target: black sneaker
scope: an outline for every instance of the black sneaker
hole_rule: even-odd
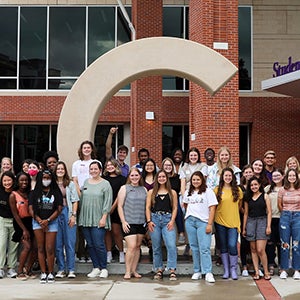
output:
[[[54,283],[55,282],[54,275],[51,273],[49,273],[47,277],[47,282],[50,283]]]
[[[48,283],[47,282],[47,274],[45,273],[41,273],[40,282],[42,284]]]

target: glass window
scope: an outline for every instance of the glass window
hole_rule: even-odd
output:
[[[184,16],[185,12],[183,7],[163,7],[163,36],[175,37],[180,38],[184,38],[185,34],[184,23],[187,18],[188,20],[188,15]],[[163,76],[163,90],[184,90],[185,84],[184,79],[180,77],[168,76]],[[186,27],[186,32],[188,31]]]
[[[105,143],[111,127],[117,125],[113,124],[115,125],[97,125],[94,138],[95,147],[97,148],[97,158],[104,164],[106,159],[105,154]],[[122,125],[118,125],[118,131],[117,138],[119,139],[116,139],[116,135],[114,135],[112,145],[112,153],[115,153],[116,149],[118,145],[122,145],[124,140],[124,132],[123,127]]]
[[[186,125],[164,125],[162,130],[163,130],[162,144],[163,150],[163,158],[167,157],[171,157],[172,151],[176,148],[178,147],[184,150],[185,154],[186,153],[189,147],[189,127]]]
[[[21,7],[20,24],[20,60],[19,89],[46,89],[46,36],[47,30],[46,26],[47,16],[47,12],[46,7]]]
[[[163,10],[163,36],[176,37],[180,38],[184,38],[184,8],[182,7],[164,7]]]
[[[252,30],[251,17],[251,11],[252,13],[251,7],[239,7],[238,13],[238,17],[239,43],[239,90],[252,90],[252,74],[251,70],[252,62],[252,38],[251,40],[252,35],[251,28]]]
[[[56,77],[79,76],[85,70],[85,31],[86,19],[85,15],[86,9],[85,7],[50,7],[49,24],[49,77]]]
[[[117,46],[121,45],[130,41],[131,41],[131,31],[129,28],[128,24],[123,15],[120,9],[121,8],[117,8]],[[129,7],[127,7],[125,8],[130,19],[131,19],[131,8]]]
[[[13,160],[15,168],[20,170],[22,161],[27,158],[31,158],[41,162],[44,153],[49,150],[49,125],[14,125],[14,155]]]
[[[1,7],[0,10],[0,76],[17,76],[17,27],[18,11],[17,7]],[[6,88],[5,86],[8,82],[3,81],[0,88]]]
[[[0,89],[16,89],[17,87],[17,80],[15,79],[0,79]]]
[[[250,137],[250,124],[244,124],[239,126],[239,142],[240,156],[239,165],[241,168],[247,164],[249,163],[249,159],[250,143],[249,145]]]
[[[11,142],[12,126],[10,125],[0,125],[0,159],[2,159],[2,157],[11,157]]]
[[[48,82],[48,89],[56,89],[67,90],[71,89],[74,84],[75,83],[77,79],[69,79],[61,78],[58,78],[54,79],[49,79]]]
[[[89,7],[88,12],[88,65],[98,58],[98,57],[107,52],[115,47],[115,7]]]

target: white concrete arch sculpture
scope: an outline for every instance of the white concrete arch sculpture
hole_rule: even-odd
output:
[[[70,91],[63,106],[58,124],[57,145],[59,156],[70,166],[77,158],[76,151],[82,141],[87,140],[93,140],[95,130],[99,116],[108,100],[125,85],[140,78],[155,75],[169,75],[183,77],[201,86],[213,95],[225,85],[237,73],[237,68],[226,58],[212,49],[198,43],[183,39],[167,37],[152,37],[133,41],[113,49],[97,59],[80,76]]]

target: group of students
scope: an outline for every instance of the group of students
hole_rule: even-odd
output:
[[[293,279],[300,279],[300,250],[298,246],[300,219],[300,201],[299,164],[296,158],[288,160],[286,172],[275,168],[275,152],[267,151],[263,160],[257,159],[241,170],[233,164],[230,151],[227,147],[220,147],[215,163],[215,152],[210,148],[205,151],[206,163],[201,162],[199,150],[195,147],[188,149],[185,161],[182,149],[174,149],[172,157],[163,159],[160,170],[146,148],[138,150],[139,163],[130,168],[125,162],[129,149],[123,145],[118,148],[117,157],[113,158],[111,144],[117,128],[111,128],[106,143],[106,161],[104,167],[96,157],[96,149],[91,141],[82,142],[78,151],[79,159],[72,165],[72,176],[69,176],[66,164],[59,160],[57,153],[52,151],[44,154],[44,167],[32,160],[25,161],[21,172],[15,176],[12,169],[6,170],[6,159],[1,165],[0,204],[0,279],[4,276],[4,267],[7,263],[7,276],[25,280],[33,276],[32,267],[37,255],[41,271],[40,283],[54,282],[54,276],[75,278],[75,246],[77,241],[77,257],[90,256],[93,266],[92,271],[86,275],[90,278],[108,278],[107,263],[111,262],[113,241],[119,251],[119,263],[125,263],[124,279],[140,278],[137,268],[140,256],[140,250],[145,234],[150,237],[152,246],[154,279],[163,279],[164,271],[168,271],[168,280],[177,280],[177,243],[185,244],[192,250],[193,266],[192,280],[198,280],[204,275],[207,282],[216,282],[212,273],[211,244],[212,234],[216,236],[216,248],[220,251],[224,272],[223,278],[237,279],[239,233],[241,237],[240,255],[243,268],[242,276],[248,276],[247,255],[250,250],[255,273],[253,278],[257,280],[261,278],[259,267],[262,263],[265,279],[269,280],[274,273],[276,249],[281,270],[279,278],[287,278],[290,254],[294,271]],[[167,250],[167,265],[163,263],[162,240]],[[22,245],[18,258],[19,264],[16,272],[18,242]],[[54,275],[55,257],[59,272]],[[126,243],[126,256],[123,247],[123,238]],[[290,241],[291,236],[293,240],[291,254]],[[83,250],[86,242],[88,254]]]

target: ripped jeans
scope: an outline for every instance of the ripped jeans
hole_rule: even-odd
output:
[[[290,240],[292,237],[292,268],[295,270],[300,270],[300,247],[299,243],[300,239],[300,211],[282,211],[280,218],[279,229],[280,233],[281,247],[281,269],[288,270],[289,268],[290,246]]]

